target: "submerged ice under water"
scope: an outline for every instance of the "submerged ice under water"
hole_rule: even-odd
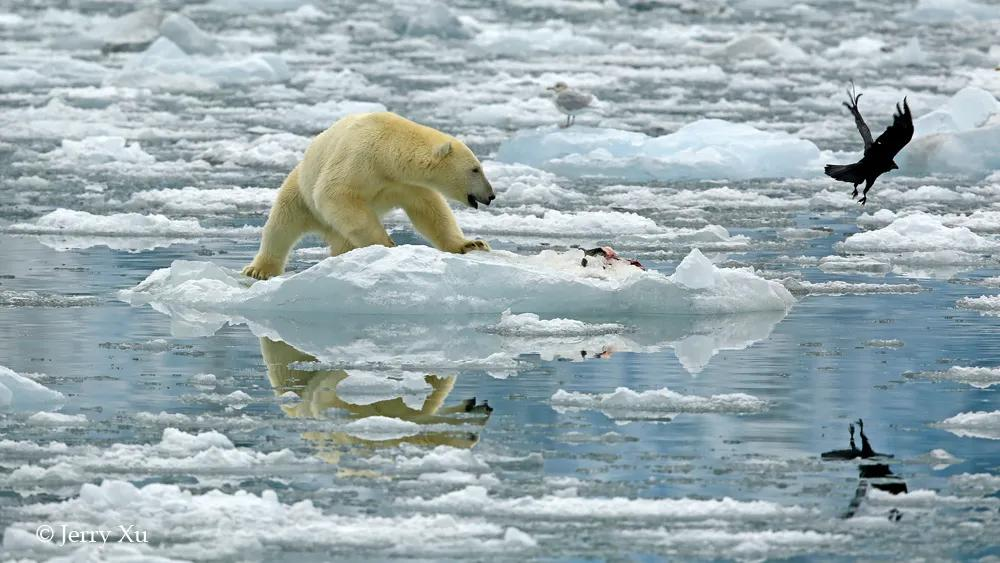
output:
[[[922,0],[913,3],[549,1],[324,3],[301,0],[213,0],[202,3],[8,3],[0,6],[0,257],[0,524],[3,559],[99,558],[195,560],[550,559],[976,559],[1000,555],[999,375],[1000,97],[1000,10],[993,2]],[[460,136],[479,154],[499,197],[490,208],[455,211],[467,233],[487,239],[496,253],[453,257],[426,248],[401,214],[385,218],[398,249],[370,248],[331,260],[308,239],[291,259],[289,276],[259,284],[241,277],[277,187],[316,133],[344,114],[385,108]],[[877,136],[905,94],[917,118],[915,139],[859,209],[845,186],[821,176],[822,164],[857,159],[860,139],[840,101],[851,77],[865,93],[860,106]],[[150,544],[53,544],[37,540],[37,526],[64,524],[89,531],[132,524],[148,533]],[[567,130],[544,90],[559,80],[593,93],[599,102]],[[881,459],[827,462],[819,454],[848,447],[848,423],[859,418]],[[648,271],[587,257],[578,249],[603,245],[641,262]]]

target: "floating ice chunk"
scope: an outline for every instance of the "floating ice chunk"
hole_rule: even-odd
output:
[[[973,87],[967,87],[959,92],[941,108],[914,121],[915,133],[914,139],[896,157],[898,165],[906,174],[914,176],[947,173],[956,173],[980,176],[985,176],[1000,168],[1000,151],[993,150],[1000,144],[1000,120],[996,117],[1000,112],[1000,103],[987,91]]]
[[[498,197],[493,206],[511,206],[536,204],[552,209],[586,203],[592,198],[578,191],[559,185],[557,176],[548,172],[522,164],[513,164],[487,160],[483,164],[486,176],[492,181]]]
[[[944,429],[958,436],[1000,440],[1000,411],[980,411],[976,412],[963,412],[933,425],[937,427]]]
[[[956,303],[958,307],[980,311],[981,313],[989,315],[1000,315],[1000,295],[994,295],[990,296],[985,295],[977,297],[966,297],[959,300]]]
[[[677,533],[675,529],[661,528],[656,530],[648,529],[626,529],[621,534],[630,541],[654,543],[659,549],[672,553],[686,553],[688,558],[711,559],[724,552],[729,557],[740,560],[769,560],[792,559],[796,556],[806,557],[823,552],[835,552],[853,539],[851,535],[807,530],[778,530],[764,529],[757,531],[738,531],[722,528],[696,529],[685,529],[683,533]]]
[[[223,52],[224,50],[220,42],[202,30],[190,19],[180,14],[171,14],[162,20],[159,30],[160,34],[171,41],[189,54],[215,55]]]
[[[951,486],[966,493],[985,495],[990,495],[1000,490],[1000,475],[994,475],[986,473],[980,473],[974,474],[965,473],[953,476],[949,479]]]
[[[76,307],[97,305],[99,301],[97,297],[85,295],[66,295],[51,293],[41,293],[34,291],[0,290],[0,306],[7,307]]]
[[[934,381],[952,381],[960,383],[964,383],[976,388],[985,389],[995,385],[1000,385],[1000,368],[976,367],[955,366],[943,372],[918,372],[912,376],[927,379]]]
[[[366,440],[378,441],[399,439],[419,434],[421,430],[421,424],[397,418],[378,416],[369,416],[350,423],[344,426],[344,431],[349,435]]]
[[[310,0],[213,0],[206,5],[210,8],[225,11],[236,12],[242,14],[248,12],[282,12],[294,10],[308,3]]]
[[[708,397],[681,394],[665,388],[641,392],[637,392],[625,387],[619,387],[613,393],[597,394],[570,392],[560,389],[551,398],[551,402],[557,410],[579,410],[583,409],[600,410],[611,418],[621,420],[670,419],[677,413],[754,413],[766,411],[769,407],[768,402],[751,395],[741,393],[713,395]]]
[[[313,134],[324,130],[343,117],[355,113],[375,112],[386,111],[385,105],[378,103],[348,100],[330,100],[314,104],[298,104],[290,107],[284,111],[273,112],[268,119],[274,126]]]
[[[868,347],[875,348],[896,349],[901,348],[905,345],[903,341],[898,339],[871,339],[864,344]]]
[[[543,520],[599,520],[619,521],[626,519],[662,519],[675,521],[717,519],[724,520],[755,518],[772,518],[804,514],[807,510],[796,506],[785,506],[765,501],[738,501],[731,498],[700,500],[686,498],[666,499],[607,497],[580,497],[575,495],[507,498],[491,497],[485,487],[471,486],[464,489],[432,498],[407,498],[396,501],[404,506],[465,514],[477,513]]]
[[[264,54],[235,55],[219,57],[211,57],[188,54],[169,39],[161,36],[145,51],[137,55],[125,64],[121,72],[111,80],[116,84],[145,87],[156,90],[203,90],[216,88],[220,86],[254,84],[287,81],[290,77],[289,70],[282,59],[274,55]]]
[[[30,424],[45,426],[79,426],[87,423],[88,420],[85,414],[70,415],[54,412],[38,412],[28,417],[27,422]]]
[[[650,137],[642,133],[618,130],[581,127],[566,129],[542,129],[519,133],[499,146],[497,160],[521,163],[569,177],[613,177],[633,181],[691,179],[743,179],[767,177],[813,177],[820,168],[820,151],[812,142],[794,137],[786,133],[761,131],[751,126],[714,119],[704,119],[686,125],[674,133],[659,137]]]
[[[472,36],[469,32],[446,4],[433,0],[423,0],[418,2],[394,3],[395,11],[388,19],[388,27],[400,35],[413,36],[433,36],[449,39],[464,39]]]
[[[974,129],[983,126],[993,114],[1000,112],[1000,104],[990,92],[977,87],[966,87],[955,94],[939,108],[921,116],[914,121],[915,136],[923,136],[939,133],[952,133]]]
[[[49,82],[46,76],[32,69],[21,68],[12,70],[0,69],[0,86],[6,89],[25,88],[35,86]]]
[[[770,59],[801,60],[808,57],[803,50],[787,40],[781,40],[766,34],[750,34],[735,38],[716,50],[713,54],[717,57],[727,59]]]
[[[818,266],[821,271],[832,273],[850,273],[857,272],[879,274],[885,274],[891,270],[891,262],[863,256],[841,256],[831,255],[821,259]]]
[[[793,295],[836,295],[859,294],[886,294],[917,293],[925,290],[919,284],[881,284],[859,283],[841,281],[813,282],[791,278],[786,278],[781,282]]]
[[[289,545],[309,545],[310,550],[343,553],[381,553],[389,558],[399,554],[426,559],[441,559],[443,554],[463,555],[490,552],[506,558],[517,550],[529,549],[534,545],[524,533],[514,528],[497,525],[480,518],[461,518],[450,515],[416,514],[387,516],[381,515],[326,513],[307,500],[291,504],[282,503],[274,490],[264,490],[258,495],[240,490],[231,494],[216,490],[192,492],[176,485],[156,483],[138,487],[126,481],[107,479],[98,484],[83,484],[76,495],[63,502],[44,502],[27,506],[29,521],[13,523],[4,530],[3,541],[6,555],[18,558],[49,559],[53,553],[51,544],[37,539],[35,532],[39,521],[59,521],[72,523],[73,529],[99,530],[118,520],[134,523],[151,534],[156,530],[156,550],[131,551],[113,550],[118,544],[111,542],[99,552],[80,554],[88,560],[133,561],[175,561],[195,558],[215,560],[246,560],[258,558],[262,552],[277,552]],[[224,521],[230,530],[221,538],[205,532],[214,528]]]
[[[224,140],[215,142],[200,154],[198,158],[214,163],[223,163],[244,166],[254,166],[263,165],[291,169],[301,160],[311,139],[290,133],[264,134],[250,142],[230,140]]]
[[[428,382],[424,373],[408,371],[372,372],[361,370],[351,370],[346,377],[339,382],[336,387],[337,395],[346,402],[357,405],[365,405],[396,398],[401,398],[406,405],[419,409],[432,389]],[[391,374],[392,378],[387,376]]]
[[[147,215],[136,213],[123,213],[107,215],[96,215],[83,211],[64,209],[58,209],[36,219],[34,223],[20,223],[8,226],[4,230],[11,233],[26,234],[48,234],[149,237],[170,237],[183,238],[205,236],[221,236],[246,235],[256,233],[257,229],[251,227],[235,228],[204,228],[196,219],[173,219],[157,214]]]
[[[500,334],[518,336],[588,335],[611,334],[620,333],[627,330],[625,326],[615,323],[592,324],[573,319],[558,318],[542,320],[538,315],[532,313],[512,314],[508,308],[501,315],[500,322],[490,329]]]
[[[65,400],[65,396],[59,392],[48,388],[3,366],[0,366],[0,411],[38,411],[61,407]]]
[[[525,53],[554,53],[562,56],[599,53],[604,52],[609,48],[602,42],[593,38],[576,34],[571,26],[546,24],[531,28],[491,27],[484,29],[472,39],[473,43],[488,53],[505,56],[521,56]]]
[[[829,49],[825,52],[825,56],[829,59],[836,58],[852,58],[850,59],[871,57],[882,53],[886,43],[880,39],[869,37],[859,37],[842,41],[837,47]]]
[[[598,233],[621,234],[660,234],[668,231],[657,225],[653,220],[634,213],[613,211],[588,211],[564,212],[554,209],[545,211],[542,216],[498,213],[491,214],[467,212],[459,212],[460,217],[459,221],[464,231],[482,234],[497,234],[574,235]]]
[[[988,239],[974,233],[966,227],[949,227],[943,224],[940,217],[923,213],[916,213],[896,219],[884,228],[852,235],[838,245],[842,250],[856,252],[863,251],[886,252],[910,252],[936,250],[953,250],[977,252],[987,252],[1000,248],[1000,243]]]
[[[192,384],[199,386],[215,386],[217,383],[217,378],[214,374],[208,373],[200,373],[192,376],[190,380]]]
[[[420,474],[417,479],[422,482],[452,485],[462,485],[464,486],[475,485],[487,487],[494,487],[500,485],[500,481],[494,474],[481,474],[469,473],[452,469],[445,471]]]
[[[267,211],[273,203],[278,192],[278,188],[246,188],[240,187],[209,189],[203,189],[188,186],[183,188],[170,188],[138,191],[133,193],[125,203],[125,207],[147,211],[162,211],[192,215],[245,213]]]
[[[902,17],[911,21],[926,23],[943,23],[961,20],[983,20],[1000,19],[1000,7],[992,4],[985,4],[969,0],[918,0],[916,6],[910,11],[904,13]]]
[[[395,458],[394,463],[396,470],[400,473],[422,474],[430,472],[461,471],[469,473],[483,473],[489,471],[489,465],[474,454],[471,450],[446,446],[437,446],[432,450],[415,457],[400,455]]]
[[[136,50],[147,45],[155,39],[158,33],[158,29],[163,16],[162,12],[156,7],[148,7],[124,15],[101,24],[88,31],[87,35],[97,38],[103,42],[105,49],[114,51],[127,50]]]
[[[241,276],[209,263],[175,261],[171,268],[156,271],[135,288],[119,293],[122,299],[136,306],[154,302],[162,310],[193,308],[205,312],[251,315],[324,311],[328,313],[395,314],[499,313],[509,308],[512,312],[611,314],[717,314],[741,312],[787,310],[795,300],[781,284],[763,279],[749,271],[717,268],[695,249],[685,260],[681,273],[671,277],[629,266],[601,269],[580,267],[584,251],[544,252],[534,256],[521,256],[507,252],[448,254],[423,246],[380,247],[372,246],[329,258],[300,273],[260,282],[247,289]]]
[[[45,157],[51,160],[58,166],[68,165],[73,166],[87,165],[97,163],[125,163],[147,164],[155,162],[156,158],[142,150],[138,142],[127,144],[125,138],[114,136],[98,136],[96,137],[87,137],[79,141],[66,139],[62,141],[61,148],[45,153]]]

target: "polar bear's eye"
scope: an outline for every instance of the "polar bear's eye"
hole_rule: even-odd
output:
[[[474,167],[472,170],[473,173],[480,173],[480,168],[478,167]]]

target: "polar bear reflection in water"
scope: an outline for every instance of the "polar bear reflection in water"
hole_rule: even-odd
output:
[[[478,432],[468,430],[469,426],[484,426],[493,410],[487,402],[477,403],[474,397],[449,406],[444,405],[455,384],[455,376],[426,375],[424,380],[432,388],[419,408],[412,408],[399,396],[364,404],[353,403],[341,397],[337,390],[338,384],[350,375],[347,371],[340,369],[311,371],[296,369],[288,365],[298,362],[313,362],[317,359],[285,343],[264,337],[260,339],[262,355],[267,367],[269,380],[277,397],[291,391],[298,396],[302,402],[280,406],[286,415],[293,418],[318,419],[329,418],[329,410],[334,409],[355,420],[376,416],[392,418],[422,425],[434,425],[433,429],[405,436],[386,439],[372,439],[354,436],[344,431],[311,431],[302,433],[304,438],[317,446],[317,456],[331,463],[338,463],[344,449],[373,449],[397,446],[406,443],[421,446],[432,446],[444,445],[459,448],[470,448],[478,442]],[[441,429],[446,425],[456,426],[455,430]]]

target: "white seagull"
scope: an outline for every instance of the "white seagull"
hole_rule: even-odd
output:
[[[571,126],[575,121],[575,114],[589,107],[594,100],[594,96],[586,92],[570,89],[568,85],[561,81],[546,89],[555,92],[554,103],[558,110],[567,116],[566,123],[560,126],[564,128]]]

